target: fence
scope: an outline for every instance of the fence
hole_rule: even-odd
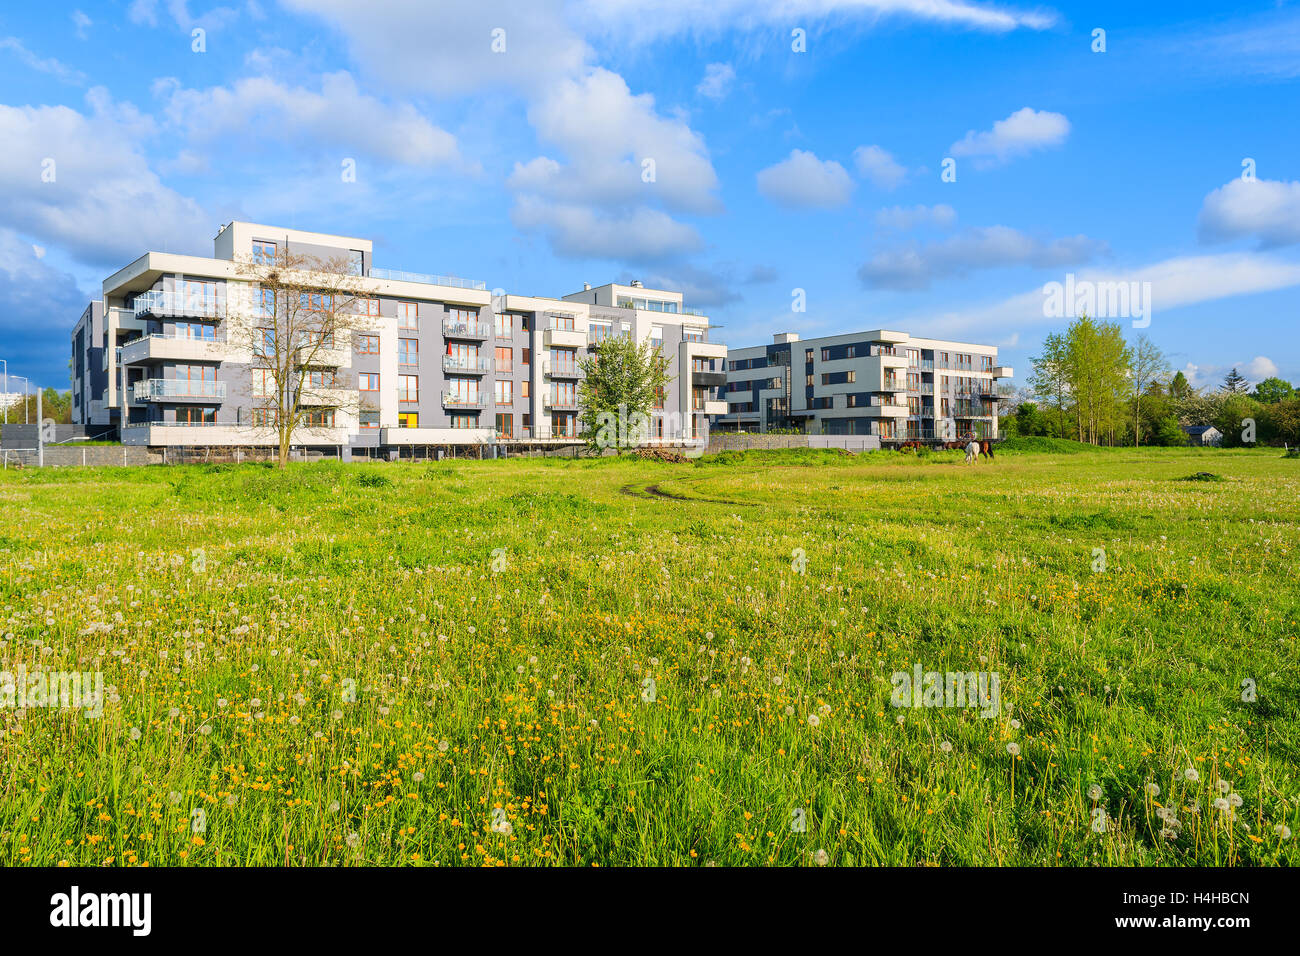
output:
[[[822,449],[837,448],[857,452],[881,449],[881,442],[879,436],[849,435],[773,435],[766,434],[745,435],[714,433],[710,435],[707,453],[711,454],[726,451],[766,450],[800,448]]]
[[[43,453],[44,465],[48,467],[65,467],[88,466],[94,467],[117,466],[133,466],[162,463],[163,456],[140,446],[115,446],[109,445],[91,446],[46,445]],[[7,448],[0,450],[0,467],[36,467],[41,456],[36,447],[26,448]]]

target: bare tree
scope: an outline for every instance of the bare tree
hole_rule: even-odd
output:
[[[339,412],[359,412],[362,408],[356,384],[338,369],[349,364],[356,334],[377,327],[377,303],[362,296],[362,285],[346,256],[328,259],[294,254],[284,248],[271,257],[242,257],[235,262],[239,277],[246,285],[249,302],[243,316],[231,323],[227,338],[251,354],[253,425],[275,429],[279,467],[287,465],[291,446],[312,439],[312,432],[334,428]]]

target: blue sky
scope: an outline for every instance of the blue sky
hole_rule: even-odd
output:
[[[105,276],[150,248],[209,255],[216,228],[233,218],[374,238],[377,266],[467,276],[522,294],[557,295],[615,279],[681,288],[730,345],[758,345],[779,330],[814,335],[883,327],[999,345],[1021,381],[1043,336],[1064,323],[1043,313],[1045,282],[1151,282],[1150,336],[1194,382],[1214,385],[1233,364],[1254,380],[1273,374],[1300,381],[1296,304],[1300,278],[1300,7],[1282,2],[1222,4],[997,4],[956,0],[545,0],[435,4],[422,0],[125,0],[121,2],[5,6],[0,24],[0,358],[35,382],[67,388],[68,331]],[[955,161],[956,181],[943,181],[944,159]]]

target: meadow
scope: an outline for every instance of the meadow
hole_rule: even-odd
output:
[[[731,453],[689,465],[622,459],[293,465],[284,473],[260,465],[28,470],[0,474],[0,670],[102,672],[102,714],[47,707],[0,707],[0,862],[7,866],[422,865],[1297,865],[1300,822],[1300,584],[1300,463],[1275,450],[1087,450],[1069,443],[1032,443],[969,467],[958,454]],[[1001,700],[993,717],[967,706],[894,707],[894,673],[996,672]]]

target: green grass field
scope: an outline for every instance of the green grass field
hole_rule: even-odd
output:
[[[1104,450],[1050,443],[968,467],[959,455],[740,453],[688,466],[613,459],[390,464],[27,470],[0,474],[0,670],[102,671],[107,698],[98,719],[72,709],[1,709],[0,862],[9,865],[914,865],[1297,865],[1300,822],[1300,625],[1300,464],[1278,451]],[[988,719],[969,707],[893,707],[891,674],[922,670],[998,673],[1001,711]],[[1180,480],[1205,470],[1222,481]]]

